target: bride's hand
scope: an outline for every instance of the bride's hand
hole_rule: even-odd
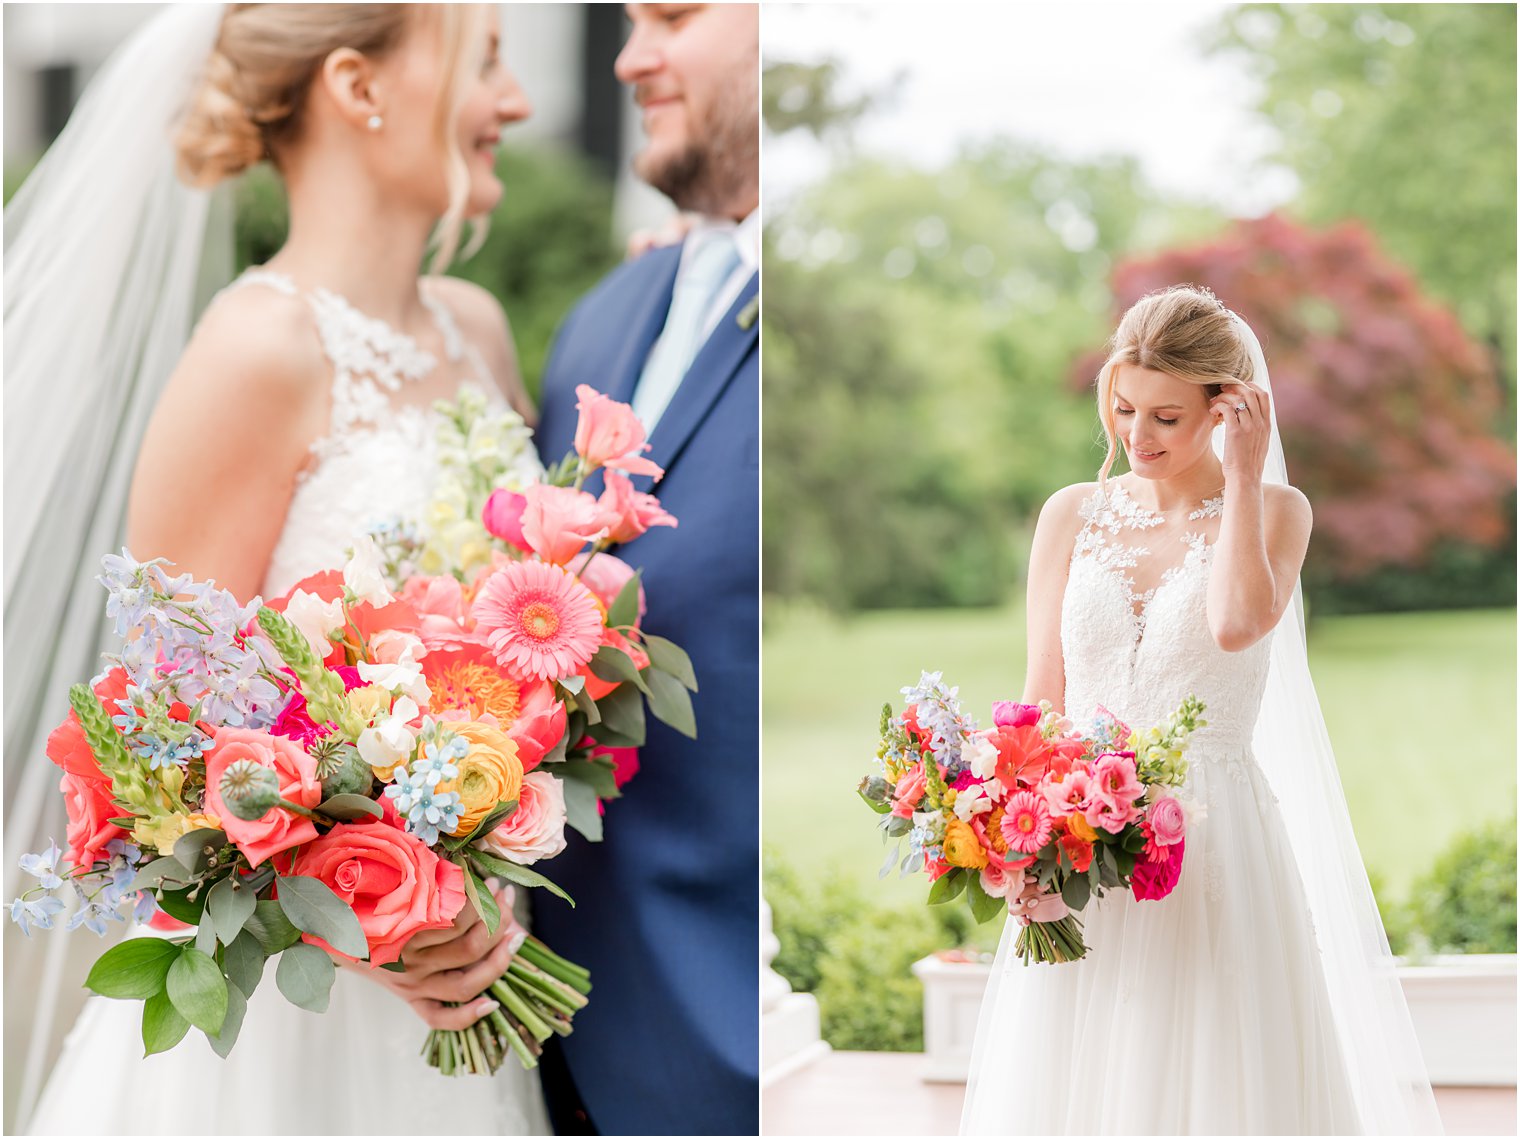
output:
[[[1226,384],[1221,394],[1210,401],[1211,410],[1225,425],[1225,442],[1222,466],[1227,484],[1240,481],[1261,482],[1271,436],[1270,397],[1266,390],[1255,384]]]
[[[464,1030],[499,1006],[497,1002],[481,995],[506,969],[527,935],[512,913],[514,890],[509,884],[495,894],[503,918],[494,936],[468,901],[450,928],[420,932],[408,942],[402,954],[405,973],[357,964],[356,968],[406,1001],[423,1022],[433,1029]]]
[[[636,230],[628,237],[626,259],[631,261],[654,249],[677,244],[683,241],[694,226],[698,215],[684,212],[675,214],[657,227]]]

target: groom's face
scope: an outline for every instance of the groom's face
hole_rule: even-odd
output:
[[[742,219],[758,203],[758,9],[756,5],[702,4],[633,4],[626,7],[631,26],[629,37],[614,66],[619,80],[632,86],[642,113],[648,144],[634,159],[634,172],[685,210]]]

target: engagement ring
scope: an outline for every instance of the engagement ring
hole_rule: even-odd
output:
[[[1234,405],[1234,409],[1238,412],[1247,410],[1247,404],[1243,402]]]

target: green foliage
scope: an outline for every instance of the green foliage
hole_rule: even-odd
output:
[[[922,1049],[922,987],[910,971],[912,963],[935,951],[961,943],[970,933],[971,917],[962,907],[881,907],[878,900],[840,873],[807,880],[769,849],[765,859],[765,896],[772,909],[773,929],[781,947],[771,967],[788,980],[794,991],[813,993],[820,1005],[823,1037],[840,1050],[913,1051]]]
[[[1436,953],[1516,953],[1517,933],[1516,872],[1517,847],[1515,814],[1505,819],[1493,820],[1457,836],[1435,859],[1427,873],[1413,886],[1409,903],[1409,925],[1418,932],[1418,939]]]

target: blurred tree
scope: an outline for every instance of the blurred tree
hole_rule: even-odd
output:
[[[1277,158],[1295,171],[1304,189],[1292,212],[1315,224],[1358,218],[1376,233],[1381,247],[1413,271],[1424,287],[1455,310],[1470,333],[1488,345],[1507,391],[1513,398],[1516,333],[1516,11],[1514,4],[1248,4],[1225,16],[1213,45],[1215,50],[1238,53],[1261,81],[1260,109],[1282,138]],[[1513,439],[1513,402],[1490,405],[1488,427]]]
[[[1304,576],[1309,587],[1360,582],[1379,566],[1426,566],[1443,543],[1500,550],[1513,547],[1514,453],[1490,431],[1503,396],[1490,355],[1467,334],[1449,308],[1427,296],[1413,277],[1384,256],[1366,227],[1353,221],[1316,231],[1277,215],[1239,224],[1220,239],[1126,260],[1113,273],[1117,312],[1152,290],[1182,281],[1207,286],[1254,327],[1267,354],[1290,475],[1315,505],[1315,534]],[[1100,359],[1088,357],[1072,373],[1073,384],[1084,383]],[[1508,595],[1489,602],[1513,603],[1513,576]],[[1429,594],[1413,600],[1430,608]]]

